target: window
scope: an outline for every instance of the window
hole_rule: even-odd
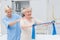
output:
[[[18,12],[16,13],[20,14],[22,8],[27,7],[29,7],[30,6],[29,1],[12,1],[12,7],[13,11]]]

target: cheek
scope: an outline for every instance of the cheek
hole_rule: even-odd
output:
[[[25,13],[26,16],[31,16],[31,13]]]
[[[7,15],[11,15],[11,13],[7,13]]]
[[[27,14],[30,16],[31,16],[31,13]]]
[[[25,13],[25,15],[28,15],[28,13]]]

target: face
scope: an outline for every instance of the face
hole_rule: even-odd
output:
[[[9,16],[9,18],[12,14],[12,10],[11,9],[7,9],[6,12],[7,16]]]
[[[25,11],[24,15],[27,17],[31,17],[32,13],[32,11],[30,10],[26,10],[28,11]]]

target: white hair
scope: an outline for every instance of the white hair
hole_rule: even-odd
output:
[[[33,9],[29,7],[25,8],[23,8],[21,13],[25,14],[23,13],[27,11],[29,10],[29,11]]]
[[[5,6],[5,11],[9,10],[10,9],[12,8],[8,6]]]

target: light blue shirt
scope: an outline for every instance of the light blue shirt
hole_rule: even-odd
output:
[[[9,23],[14,21],[20,18],[20,16],[16,14],[12,14],[12,18],[8,18],[6,15],[3,19],[3,22],[7,28],[7,31],[8,35],[7,33],[8,37],[7,36],[8,40],[20,40],[20,37],[21,31],[19,22],[18,22],[14,25],[13,26],[9,26]]]

